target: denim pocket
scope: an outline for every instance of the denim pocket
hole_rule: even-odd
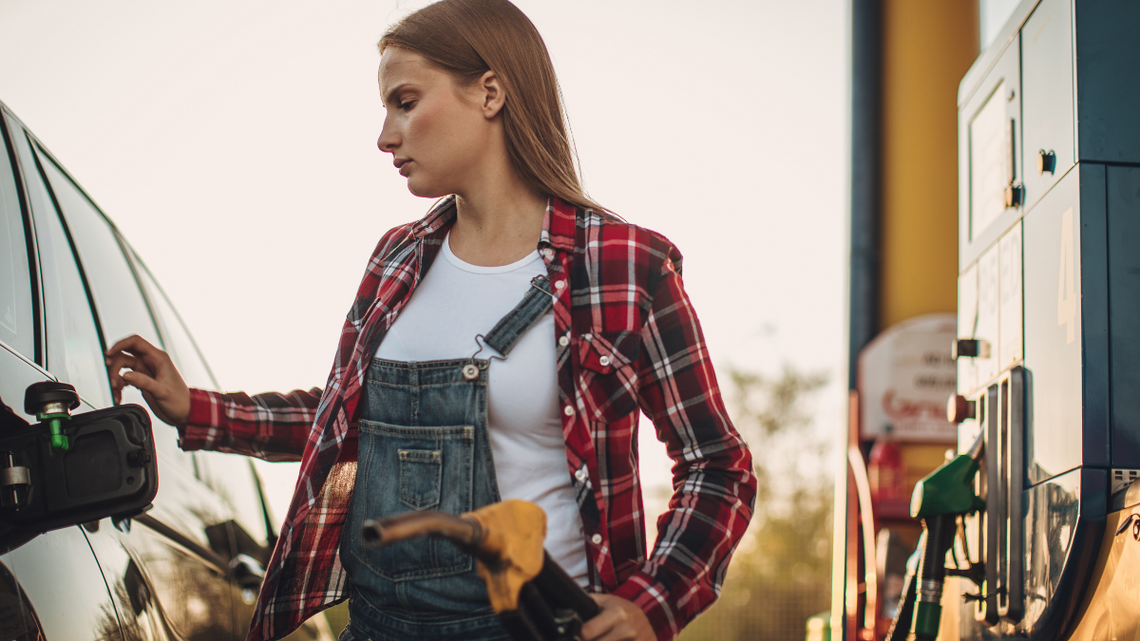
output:
[[[472,570],[474,561],[450,542],[426,537],[402,541],[375,549],[365,550],[361,544],[359,530],[364,520],[382,518],[416,510],[434,509],[458,515],[473,509],[473,463],[475,456],[474,426],[404,426],[360,419],[358,469],[347,527],[349,537],[345,552],[380,576],[392,581],[450,576]]]
[[[398,454],[401,503],[415,510],[426,510],[437,506],[440,502],[443,465],[442,466],[442,450],[399,449]]]

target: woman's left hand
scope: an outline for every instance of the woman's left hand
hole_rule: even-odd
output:
[[[632,602],[622,598],[610,595],[592,594],[592,598],[596,601],[600,608],[598,615],[586,622],[582,628],[583,641],[656,641],[656,635],[643,611]]]

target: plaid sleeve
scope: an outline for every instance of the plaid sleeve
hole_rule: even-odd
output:
[[[191,402],[188,424],[179,430],[181,447],[185,450],[210,450],[254,456],[269,461],[300,461],[322,396],[319,387],[307,391],[295,390],[286,394],[267,393],[250,396],[244,393],[221,393],[191,388]]]
[[[658,518],[658,539],[647,561],[617,588],[615,594],[641,606],[662,641],[674,638],[683,626],[712,604],[718,595],[731,554],[752,517],[757,483],[749,450],[729,419],[694,311],[671,261],[665,260],[663,278],[656,287],[648,319],[642,331],[642,352],[640,368],[640,402],[643,411],[652,419],[659,439],[665,443],[673,464],[674,490],[667,511]]]

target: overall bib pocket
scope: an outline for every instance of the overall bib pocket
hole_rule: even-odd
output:
[[[474,567],[472,558],[458,550],[452,543],[427,537],[405,541],[373,550],[363,550],[359,530],[364,520],[385,517],[415,510],[439,510],[458,515],[473,509],[473,462],[475,455],[475,430],[473,426],[403,426],[367,420],[359,420],[359,480],[372,479],[372,483],[359,483],[354,490],[348,523],[350,540],[347,553],[380,576],[393,581],[444,577],[469,571]],[[398,477],[398,487],[375,480],[393,477],[392,472]]]
[[[439,505],[440,501],[442,474],[442,450],[398,449],[400,497],[401,503],[414,510],[429,510]]]

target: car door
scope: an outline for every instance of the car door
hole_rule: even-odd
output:
[[[116,522],[110,537],[90,537],[126,623],[159,639],[169,635],[200,639],[244,639],[271,550],[270,530],[257,479],[248,458],[208,452],[185,453],[177,447],[177,431],[151,415],[161,467],[161,481],[153,510],[133,520],[140,528]],[[106,346],[133,332],[168,350],[189,385],[216,389],[216,380],[168,298],[122,236],[46,151],[33,141],[37,164],[56,202],[80,262],[86,266],[86,280]],[[125,391],[123,402],[144,403],[134,388]],[[310,631],[297,638],[315,638]],[[156,605],[159,617],[147,609]]]
[[[234,624],[229,585],[228,542],[211,535],[212,527],[229,519],[227,509],[215,494],[195,478],[192,456],[178,450],[174,430],[151,417],[159,459],[159,492],[150,511],[132,520],[97,522],[85,533],[99,561],[124,629],[131,638],[233,639]],[[111,405],[109,384],[102,354],[110,340],[132,331],[163,344],[139,284],[124,253],[118,233],[52,158],[10,118],[17,155],[29,193],[42,268],[47,369],[71,384],[97,408]],[[83,308],[94,321],[94,330],[74,339],[75,318]],[[56,266],[68,259],[79,276],[68,290],[64,271]],[[135,391],[125,394],[124,402],[143,403]]]
[[[261,501],[259,485],[250,459],[239,455],[210,452],[195,452],[202,479],[221,496],[233,509],[234,518],[225,524],[225,533],[228,538],[232,555],[232,587],[231,597],[235,612],[236,633],[243,639],[248,632],[256,600],[272,549],[268,518]]]
[[[11,252],[13,266],[0,265],[0,346],[17,345],[10,353],[34,369],[31,376],[5,376],[4,395],[14,401],[37,376],[58,378],[75,386],[88,410],[111,405],[109,381],[102,355],[108,345],[134,332],[168,351],[189,385],[216,389],[216,381],[169,300],[119,232],[58,163],[9,111],[3,110],[17,175],[23,174],[25,253]],[[260,581],[275,538],[258,479],[248,459],[229,455],[183,452],[178,446],[177,431],[150,414],[159,465],[160,489],[150,509],[132,519],[104,519],[77,530],[96,557],[105,581],[104,594],[114,597],[99,610],[116,614],[127,639],[244,639]],[[288,639],[331,639],[328,627],[322,618],[310,622]],[[31,341],[14,330],[5,335],[6,320],[25,318],[37,329]],[[29,293],[9,292],[5,271],[13,275],[12,282],[28,282]],[[147,407],[138,391],[128,387],[121,400]]]
[[[82,527],[75,526],[50,532],[30,540],[0,540],[0,638],[93,641],[122,639],[115,606]],[[40,288],[41,268],[35,259],[38,253],[29,215],[27,193],[19,188],[20,181],[12,166],[11,132],[0,117],[0,315],[0,430],[37,421],[23,410],[23,395],[27,385],[55,378],[43,367],[46,350]],[[96,329],[89,309],[76,308],[68,319],[67,329],[76,344],[89,344]],[[54,288],[75,287],[79,274],[64,260],[44,271]],[[90,387],[89,375],[93,370],[84,366],[83,355],[77,355],[68,371],[77,380],[85,380],[86,408],[91,409],[90,394],[99,395],[99,389]]]

